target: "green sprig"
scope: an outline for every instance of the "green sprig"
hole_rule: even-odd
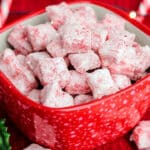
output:
[[[0,119],[0,150],[11,150],[11,147],[9,143],[10,134],[7,132],[7,127],[5,125],[5,119]]]

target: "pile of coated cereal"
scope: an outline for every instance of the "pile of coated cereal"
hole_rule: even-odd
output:
[[[146,46],[142,47],[139,43],[135,42],[135,35],[125,29],[125,20],[117,16],[110,14],[106,14],[102,20],[98,20],[94,11],[91,7],[84,5],[78,8],[72,9],[65,2],[58,5],[48,6],[46,10],[49,22],[33,26],[31,25],[17,25],[11,32],[8,37],[8,42],[14,49],[6,48],[0,55],[0,68],[15,86],[25,95],[36,102],[49,107],[65,107],[85,103],[104,96],[112,94],[131,85],[131,80],[136,80],[146,75],[145,70],[149,68],[150,64],[150,47]]]

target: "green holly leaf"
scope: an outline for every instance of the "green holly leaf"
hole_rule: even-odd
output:
[[[11,147],[9,143],[10,134],[7,132],[7,127],[5,125],[5,119],[0,119],[0,150],[11,150]]]

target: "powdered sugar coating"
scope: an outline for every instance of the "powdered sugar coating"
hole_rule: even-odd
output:
[[[135,38],[135,34],[127,31],[128,30],[123,30],[119,31],[121,30],[116,31],[116,29],[112,30],[111,29],[111,33],[109,33],[108,38],[109,40],[113,40],[114,43],[115,41],[119,44],[124,44],[124,46],[128,46],[132,47],[132,46],[134,43]]]
[[[116,83],[114,82],[108,69],[104,68],[105,69],[98,69],[92,73],[87,73],[87,81],[89,85],[92,90],[93,96],[95,98],[101,98],[103,96],[108,95],[114,93],[118,91],[118,87],[114,84]]]
[[[122,74],[127,76],[132,79],[136,79],[141,77],[143,76],[145,71],[149,66],[150,62],[149,63],[150,57],[150,47],[148,46],[140,47],[142,46],[136,45],[134,47],[134,43],[133,41],[131,42],[133,45],[127,45],[128,41],[127,44],[125,41],[121,40],[117,43],[116,41],[115,43],[115,39],[112,39],[105,42],[105,46],[104,44],[100,50],[99,48],[99,54],[101,58],[103,68],[104,67],[108,67],[111,71],[113,73],[118,74]],[[130,39],[127,40],[131,41]]]
[[[76,23],[68,23],[64,24],[59,30],[59,33],[62,39],[63,44],[63,48],[65,49],[67,53],[75,53],[88,52],[91,48],[91,29],[86,27],[84,24]]]
[[[37,144],[30,144],[29,146],[23,149],[24,150],[50,150],[52,149],[46,148],[45,148]]]
[[[52,40],[47,46],[47,50],[52,57],[64,57],[67,53],[65,49],[63,48],[61,39],[59,37],[58,39]]]
[[[26,31],[27,29],[27,36],[32,45],[34,51],[39,51],[45,49],[49,42],[54,39],[57,38],[58,35],[56,31],[52,26],[50,23],[44,23],[46,24],[42,24],[34,26],[27,26]]]
[[[58,81],[56,81],[52,82],[51,84],[49,84],[46,86],[44,88],[41,92],[40,99],[41,97],[41,102],[44,106],[53,107],[59,107],[57,108],[61,107],[72,106],[74,104],[72,96],[67,93],[62,91],[61,88],[57,82]]]
[[[40,87],[50,84],[54,81],[57,81],[62,89],[63,88],[70,94],[87,94],[92,91],[94,95],[94,98],[99,98],[116,92],[120,89],[124,89],[130,85],[130,80],[136,80],[146,75],[145,70],[149,67],[150,61],[150,50],[149,46],[141,46],[135,42],[135,34],[128,32],[125,28],[125,20],[121,17],[110,14],[106,14],[102,20],[98,20],[93,8],[88,5],[82,5],[76,8],[72,8],[67,4],[63,2],[58,5],[54,5],[46,7],[48,18],[50,22],[33,26],[18,25],[10,34],[8,40],[13,45],[19,48],[15,50],[15,53],[21,53],[28,56],[18,55],[16,56],[18,61],[28,69],[37,79]],[[23,41],[23,48],[14,43],[17,41]],[[102,80],[99,86],[97,85],[102,74]],[[17,77],[16,81],[20,84],[20,77]],[[91,72],[86,77],[85,72]],[[32,96],[32,89],[27,92],[31,92],[31,98]],[[14,38],[18,39],[13,43]],[[103,84],[103,82],[108,82],[107,84]],[[107,75],[107,79],[103,76]],[[34,52],[36,51],[43,51],[41,52]],[[27,50],[24,48],[27,46]],[[72,69],[76,69],[73,72]]]
[[[112,77],[115,83],[118,87],[119,89],[123,89],[131,85],[131,81],[130,78],[124,75],[114,74],[112,74]]]
[[[41,91],[37,89],[34,89],[30,91],[27,95],[27,97],[34,101],[38,103],[40,103],[40,93]]]
[[[96,52],[99,50],[107,39],[108,35],[108,30],[102,25],[98,23],[96,23],[92,29],[91,38],[91,46],[92,50],[94,50]]]
[[[28,55],[27,56],[25,59],[26,63],[31,70],[34,70],[39,62],[44,60],[45,59],[50,58],[50,56],[45,52],[33,52],[35,53],[31,53]]]
[[[25,55],[31,52],[32,52],[32,47],[27,38],[26,27],[20,24],[21,25],[17,25],[11,32],[8,37],[8,41],[17,51],[17,52]]]
[[[73,14],[72,10],[71,9],[66,3],[62,3],[59,5],[54,5],[46,7],[46,11],[49,19],[51,21],[52,25],[55,29],[57,29],[62,25],[68,20],[70,19],[70,18]]]
[[[24,65],[27,66],[26,63],[26,56],[22,55],[23,54],[19,54],[15,56],[17,57],[16,58],[20,64],[24,66]]]
[[[33,71],[34,73],[39,79],[42,84],[42,85],[46,85],[50,83],[55,80],[55,81],[57,80],[62,88],[64,88],[68,83],[70,79],[69,69],[68,71],[67,66],[63,58],[61,57],[57,57],[55,58],[47,58],[43,60],[40,60],[37,65],[35,69]]]
[[[5,74],[11,81],[21,92],[25,94],[31,90],[31,89],[36,87],[37,85],[37,83],[33,74],[27,67],[24,62],[24,56],[19,56],[19,60],[21,57],[21,64],[14,52],[10,49],[5,49],[5,51],[1,53],[0,68],[0,70],[4,72]]]
[[[77,20],[77,22],[81,23],[79,24],[83,24],[88,28],[94,28],[92,27],[96,24],[97,20],[97,17],[94,10],[90,6],[86,5],[82,6],[81,6],[75,9],[73,9],[74,14],[74,18],[77,18],[74,20]]]
[[[136,65],[135,74],[134,78],[137,79],[143,76],[144,76],[145,70],[149,67],[150,61],[150,47],[147,45],[142,47],[140,46],[136,47],[137,56]]]
[[[142,149],[146,150],[150,149],[150,142],[149,144],[150,138],[150,121],[140,121],[138,125],[137,125],[133,131],[132,136],[131,134],[130,140],[134,141],[136,144],[138,148],[138,149]]]
[[[93,96],[91,95],[86,94],[88,95],[85,94],[80,94],[82,95],[77,95],[74,99],[74,104],[76,105],[86,103],[91,101],[92,99],[93,101]]]
[[[134,47],[130,47],[125,45],[124,42],[119,43],[112,40],[109,40],[105,42],[101,49],[99,49],[99,54],[101,58],[103,68],[104,67],[108,67],[111,71],[113,73],[117,74],[121,74],[126,75],[131,78],[134,76],[135,69],[136,57],[136,51]]]
[[[82,94],[89,93],[91,91],[89,86],[87,82],[85,74],[82,74],[77,72],[73,70],[69,71],[70,73],[71,79],[68,84],[67,84],[65,89],[68,93],[73,94]]]
[[[92,51],[87,52],[89,53],[72,54],[68,55],[70,56],[68,57],[71,63],[74,67],[76,70],[77,71],[80,73],[85,73],[86,71],[95,69],[100,67],[101,65],[100,59],[99,59],[98,55],[97,55]]]
[[[100,23],[107,29],[108,29],[108,31],[114,30],[118,29],[116,30],[124,30],[125,28],[125,20],[122,18],[116,15],[111,14],[107,14],[104,16],[104,20],[103,18]]]

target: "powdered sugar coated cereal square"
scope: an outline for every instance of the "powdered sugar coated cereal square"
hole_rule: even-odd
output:
[[[27,97],[34,101],[38,103],[40,103],[40,93],[41,91],[37,89],[34,89],[30,91],[27,95]]]
[[[105,18],[101,21],[100,22],[102,25],[103,23],[103,26],[107,28],[109,31],[114,30],[124,30],[125,28],[125,20],[122,18],[116,15],[111,14],[107,14],[103,17]]]
[[[32,52],[32,47],[27,38],[26,27],[20,24],[21,25],[17,25],[10,33],[8,37],[8,41],[17,51],[17,52],[25,55],[31,52]]]
[[[122,44],[122,43],[126,46],[132,46],[134,43],[135,38],[135,34],[132,33],[125,30],[120,30],[116,31],[116,30],[117,29],[113,30],[108,34],[108,39],[113,40],[113,42],[115,42],[119,44],[119,43]]]
[[[69,55],[69,53],[77,53],[86,52],[90,50],[91,50],[91,29],[86,27],[85,25],[76,23],[72,24],[68,23],[70,24],[65,24],[60,28],[59,32],[61,37],[62,37],[63,47]]]
[[[1,72],[2,70],[5,74],[6,72],[6,75],[15,76],[17,71],[18,70],[19,70],[18,66],[19,64],[16,59],[16,57],[14,51],[8,48],[6,49],[0,54],[0,59],[1,57],[0,62],[1,65],[0,66]]]
[[[74,70],[71,70],[70,73],[71,79],[68,84],[67,84],[65,89],[66,91],[67,92],[71,94],[83,94],[88,93],[90,92],[90,88],[88,84],[87,83],[86,77],[85,74],[83,74],[79,73]]]
[[[101,69],[95,70],[95,71],[91,73],[87,73],[87,81],[92,91],[94,99],[95,98],[100,98],[106,95],[112,94],[118,91],[119,90],[118,88],[115,84],[115,82],[114,82],[108,69],[104,68],[105,69]]]
[[[75,9],[73,9],[75,19],[77,19],[75,20],[81,24],[83,24],[88,28],[93,28],[93,27],[96,23],[97,22],[97,18],[95,12],[93,8],[87,5],[86,6],[84,5],[82,6],[81,6]]]
[[[116,74],[120,74],[127,75],[129,77],[133,77],[134,75],[136,60],[136,52],[135,48],[131,47],[125,45],[124,42],[120,43],[117,43],[112,40],[109,40],[108,42],[107,40],[100,50],[98,51],[102,62],[102,66],[104,67],[108,67],[111,71],[112,73]]]
[[[130,78],[124,75],[116,74],[112,74],[112,77],[115,83],[118,87],[119,89],[123,89],[131,85],[131,81]]]
[[[37,144],[30,144],[29,146],[23,149],[24,150],[52,150],[49,148],[45,148]]]
[[[68,68],[67,70],[67,66],[63,58],[59,57],[55,57],[57,58],[49,58],[39,61],[34,71],[35,75],[37,75],[37,76],[39,79],[42,85],[46,85],[50,83],[55,80],[57,80],[62,88],[64,88],[68,83],[70,80],[70,74]]]
[[[17,57],[14,52],[10,49],[6,49],[2,54],[1,52],[0,69],[10,80],[21,92],[25,94],[37,86],[37,83],[35,78],[33,74],[28,68],[25,64],[24,65],[22,60],[22,63],[19,63],[19,59],[18,61]]]
[[[26,65],[26,60],[25,62],[26,56],[19,54],[15,56],[17,57],[17,59],[21,65]]]
[[[107,29],[106,29],[102,26],[100,25],[102,24],[98,24],[98,23],[94,25],[94,27],[91,32],[92,32],[91,35],[91,39],[92,37],[91,42],[91,48],[95,51],[97,52],[101,47],[107,39],[108,35],[108,33]]]
[[[89,102],[93,100],[93,96],[91,95],[87,95],[89,94],[85,95],[87,94],[80,94],[82,95],[77,95],[74,99],[74,104],[76,105],[85,103]]]
[[[25,61],[26,59],[26,63],[32,71],[33,70],[34,70],[39,62],[39,61],[43,60],[47,58],[49,58],[51,57],[47,54],[49,53],[43,52],[35,52],[33,53],[29,53],[31,54],[27,55]]]
[[[62,25],[68,20],[69,20],[69,19],[73,14],[72,10],[70,8],[67,4],[63,2],[64,3],[62,3],[58,5],[54,5],[46,7],[46,11],[49,19],[51,22],[52,26],[56,29],[57,29]]]
[[[34,51],[39,51],[45,49],[46,47],[51,41],[52,40],[56,38],[57,38],[58,34],[55,29],[54,29],[50,23],[45,23],[47,24],[41,24],[34,26],[27,26],[27,33],[28,39],[32,45]]]
[[[44,88],[41,92],[41,103],[46,106],[53,107],[58,107],[56,108],[63,107],[72,106],[74,104],[73,99],[73,97],[67,93],[61,90],[61,88],[60,87],[58,82],[57,84],[57,80],[53,80],[55,81],[53,82],[50,84],[49,84],[46,86]]]
[[[89,51],[88,53],[72,54],[71,53],[68,57],[71,63],[74,67],[76,70],[77,71],[81,73],[85,73],[86,71],[95,69],[100,67],[101,65],[100,59],[99,59],[98,55],[93,52],[94,51]]]
[[[138,48],[140,49],[136,48],[137,56],[136,64],[135,73],[135,78],[139,78],[137,77],[144,73],[146,69],[148,69],[150,62],[150,47],[146,45],[147,46],[142,47]]]
[[[130,140],[134,141],[136,144],[138,148],[139,149],[143,150],[143,149],[145,150],[150,149],[150,121],[140,121],[140,122],[135,128],[133,131],[132,136],[131,134]]]
[[[62,46],[62,41],[58,38],[59,39],[52,40],[47,46],[47,50],[52,57],[63,57],[67,54],[66,51]]]

